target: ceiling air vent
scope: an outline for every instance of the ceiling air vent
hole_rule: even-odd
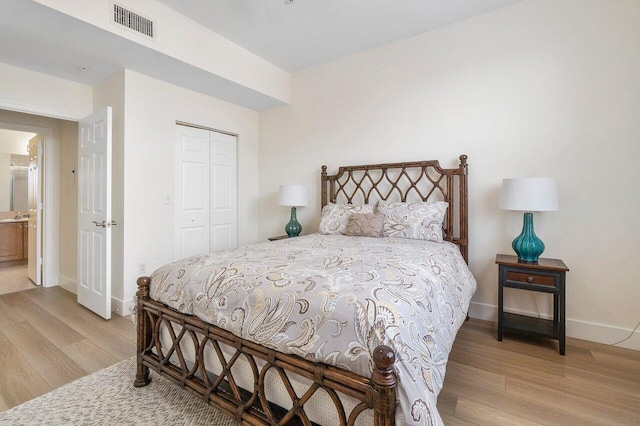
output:
[[[135,13],[117,4],[114,4],[113,15],[114,22],[153,39],[154,35],[154,23],[153,21]]]

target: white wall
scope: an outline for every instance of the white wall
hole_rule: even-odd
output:
[[[30,113],[49,117],[67,119],[78,119],[88,115],[92,112],[92,88],[88,86],[40,73],[0,63],[0,108],[16,111]]]
[[[77,171],[76,167],[78,142],[78,122],[61,121],[60,126],[60,172],[59,176],[60,198],[60,213],[59,217],[60,241],[60,284],[73,292],[77,292],[77,217],[78,212],[77,197]]]
[[[146,264],[147,275],[160,266],[174,260],[174,205],[165,204],[166,195],[171,194],[173,200],[174,180],[175,131],[176,120],[238,134],[238,241],[240,245],[257,242],[258,156],[258,113],[253,111],[163,82],[126,69],[125,73],[124,134],[124,262],[123,267],[124,301],[129,304],[135,293],[140,264]]]
[[[635,259],[638,247],[640,199],[636,184],[640,179],[640,126],[640,24],[640,2],[633,0],[606,1],[602,0],[529,0],[421,35],[292,74],[291,105],[260,113],[260,239],[282,234],[289,212],[275,203],[278,184],[296,182],[311,188],[311,204],[297,212],[306,234],[317,230],[320,208],[319,180],[320,166],[326,163],[332,173],[341,165],[417,160],[440,159],[444,167],[456,167],[459,154],[469,155],[470,266],[479,284],[470,313],[474,316],[495,319],[497,300],[497,268],[494,263],[495,253],[511,253],[510,242],[521,231],[522,217],[520,213],[497,210],[499,189],[502,178],[525,176],[557,177],[561,211],[535,214],[536,231],[548,247],[543,257],[562,258],[570,268],[567,279],[568,335],[603,342],[613,342],[627,336],[640,319],[638,308],[640,264]],[[508,295],[506,302],[512,309],[533,312],[537,309],[530,293]],[[543,315],[551,313],[549,300],[541,295],[536,301]],[[624,344],[640,350],[640,332]]]

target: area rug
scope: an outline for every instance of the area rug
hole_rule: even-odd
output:
[[[0,425],[177,425],[204,425],[237,426],[235,421],[167,380],[152,372],[152,382],[144,388],[133,388],[136,366],[135,358],[131,358],[68,384],[41,396],[17,406],[0,414]]]

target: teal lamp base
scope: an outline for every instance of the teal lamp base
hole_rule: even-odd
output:
[[[297,237],[301,232],[302,228],[298,221],[296,217],[296,207],[291,207],[291,216],[290,220],[286,226],[285,230],[289,238],[293,237]]]
[[[518,262],[532,264],[537,264],[539,257],[543,252],[545,248],[544,243],[535,235],[533,223],[533,214],[530,212],[525,212],[522,233],[512,241],[512,247],[518,257]]]

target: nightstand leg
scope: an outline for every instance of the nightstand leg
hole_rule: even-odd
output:
[[[499,292],[498,321],[498,341],[502,341],[503,335],[503,290],[502,279],[500,279],[499,288]],[[502,270],[500,270],[500,274],[502,274]]]
[[[565,348],[566,326],[566,315],[565,292],[565,279],[563,275],[560,284],[560,291],[558,296],[559,300],[559,325],[559,351],[560,355],[565,355]]]

